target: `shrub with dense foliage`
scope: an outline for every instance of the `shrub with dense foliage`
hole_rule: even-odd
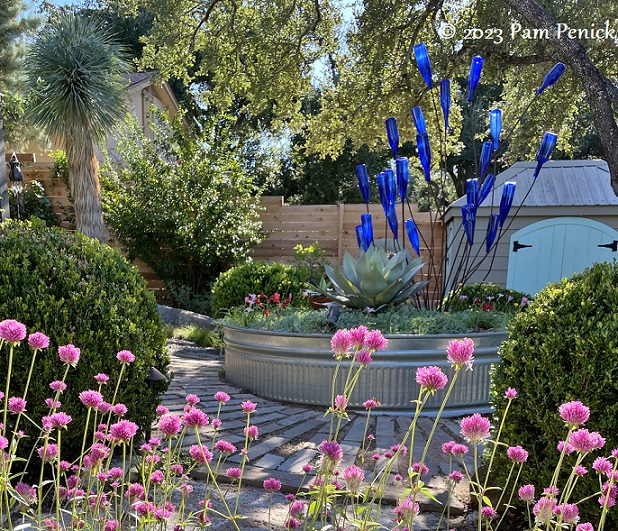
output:
[[[48,411],[44,400],[53,395],[47,384],[61,378],[62,367],[57,356],[57,347],[71,343],[82,350],[80,362],[75,369],[70,369],[66,381],[68,387],[61,399],[63,411],[72,416],[78,432],[84,428],[86,413],[78,398],[78,391],[99,388],[92,374],[105,373],[115,382],[121,369],[115,354],[122,350],[130,350],[137,358],[126,371],[117,399],[128,407],[128,416],[145,428],[154,419],[154,404],[167,386],[166,382],[158,382],[152,393],[146,380],[151,364],[164,373],[169,362],[165,347],[165,332],[157,312],[154,295],[146,289],[146,283],[136,270],[119,252],[77,233],[70,233],[58,228],[47,228],[39,219],[28,222],[10,221],[0,225],[0,319],[14,318],[24,323],[30,331],[41,331],[53,339],[50,348],[38,355],[27,401],[28,416],[38,419]],[[11,389],[23,389],[29,368],[31,354],[26,342],[15,351]],[[66,453],[80,451],[81,438],[66,440]],[[7,358],[0,356],[0,374],[7,375]],[[103,388],[104,397],[111,402],[113,390]],[[0,390],[6,385],[0,381]]]
[[[44,186],[38,180],[32,180],[24,186],[23,191],[20,198],[11,187],[9,190],[9,200],[11,216],[17,218],[24,220],[35,218],[41,219],[49,226],[60,226],[60,221],[53,208],[52,204],[45,194]]]
[[[492,400],[496,408],[496,417],[501,416],[504,406],[502,394],[506,386],[517,388],[519,394],[509,413],[509,419],[503,429],[502,440],[510,444],[519,444],[529,451],[531,466],[525,469],[520,480],[520,484],[533,483],[540,488],[548,486],[559,455],[555,442],[564,439],[566,431],[564,424],[556,413],[560,404],[574,400],[580,401],[590,407],[590,418],[584,427],[602,433],[607,439],[606,452],[618,446],[618,316],[618,262],[597,264],[583,273],[549,286],[540,292],[528,310],[517,315],[509,327],[509,339],[501,346],[501,361],[494,371],[492,382],[494,387]],[[598,478],[591,472],[580,480],[586,485],[579,485],[579,499],[598,488]],[[600,508],[597,499],[588,501],[588,510],[592,507]],[[501,470],[508,470],[508,459],[504,456]],[[566,458],[567,464],[573,462],[574,456]],[[610,510],[610,517],[616,513]]]
[[[258,198],[259,192],[234,155],[233,146],[221,139],[213,140],[212,129],[204,125],[201,132],[192,131],[180,118],[170,123],[159,113],[154,141],[147,141],[141,131],[135,128],[118,144],[117,149],[124,161],[124,166],[116,172],[110,164],[102,174],[105,220],[116,238],[127,250],[130,258],[139,257],[152,267],[162,279],[178,286],[187,286],[196,294],[202,293],[219,274],[245,258],[255,244],[263,239],[258,214]]]
[[[531,298],[529,294],[506,288],[497,284],[491,283],[473,283],[461,287],[453,294],[447,298],[446,305],[448,310],[457,311],[462,311],[468,309],[481,309],[485,311],[492,310],[514,313],[526,307]]]
[[[292,266],[279,262],[265,263],[257,261],[252,261],[230,269],[221,274],[212,286],[212,311],[214,316],[221,316],[225,311],[237,306],[244,306],[246,297],[250,294],[258,294],[262,292],[269,296],[277,292],[284,298],[292,293],[291,306],[307,306],[307,301],[303,294],[310,277],[310,269],[302,266]]]

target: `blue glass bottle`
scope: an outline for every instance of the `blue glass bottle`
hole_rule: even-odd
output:
[[[372,214],[361,214],[361,220],[362,232],[364,245],[368,248],[373,242],[374,238],[373,233],[372,218]]]
[[[489,141],[483,143],[480,156],[479,169],[479,177],[482,181],[486,173],[489,165],[490,164],[493,151],[493,143]]]
[[[502,129],[502,113],[500,109],[497,109],[490,111],[490,132],[492,136],[493,142],[493,150],[497,152],[499,145],[499,139]]]
[[[396,119],[394,117],[390,117],[385,122],[387,134],[388,141],[395,158],[398,156],[399,139],[399,135],[397,127]]]
[[[356,173],[360,190],[363,197],[364,202],[369,205],[370,199],[370,192],[369,181],[366,166],[365,164],[361,164],[356,166]]]
[[[541,170],[542,167],[550,158],[557,141],[557,135],[553,133],[549,132],[545,132],[545,133],[538,151],[537,156],[537,165],[532,178],[536,178]]]
[[[489,252],[496,238],[499,226],[500,226],[500,215],[496,213],[492,213],[488,220],[488,223],[486,237],[486,253],[490,253]]]
[[[468,244],[472,246],[474,242],[474,237],[476,218],[476,211],[474,205],[470,204],[462,205],[462,223],[467,239]]]
[[[470,102],[472,101],[474,91],[476,88],[479,82],[483,64],[483,58],[480,56],[475,56],[472,60],[469,74],[468,79],[468,92],[467,101]]]
[[[405,221],[405,226],[408,238],[411,244],[417,255],[420,255],[420,243],[418,229],[413,219],[410,218]]]
[[[499,226],[503,227],[505,221],[508,215],[512,205],[514,197],[516,186],[516,182],[505,182],[503,187],[500,205],[499,210]]]
[[[400,199],[403,204],[406,200],[407,190],[409,179],[409,166],[408,159],[404,157],[399,157],[396,161],[397,189],[398,188]]]
[[[451,104],[451,88],[450,79],[443,79],[440,83],[440,101],[443,114],[445,127],[445,131],[448,131],[449,125],[449,116]]]
[[[412,108],[411,112],[418,134],[427,134],[426,124],[422,110],[420,106],[416,106]]]
[[[419,70],[427,86],[431,90],[432,88],[432,72],[428,54],[427,48],[425,43],[421,43],[414,46],[414,53]]]
[[[546,75],[541,85],[537,91],[537,95],[542,93],[546,89],[553,85],[562,75],[566,71],[566,66],[562,62],[558,62]]]
[[[431,160],[431,155],[429,143],[428,135],[423,135],[417,134],[416,136],[418,152],[421,164],[424,170],[426,182],[431,182],[430,174]]]
[[[495,176],[492,174],[487,174],[480,188],[478,202],[479,207],[487,197],[493,188],[495,183]]]

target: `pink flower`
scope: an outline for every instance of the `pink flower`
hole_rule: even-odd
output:
[[[467,454],[469,450],[467,446],[463,444],[457,443],[455,444],[454,444],[451,450],[452,454],[453,455],[461,458],[462,457]]]
[[[106,401],[102,400],[97,406],[97,410],[100,412],[105,413],[110,411],[112,407],[111,404],[107,403]]]
[[[244,431],[244,433],[249,439],[254,440],[258,438],[258,432],[259,434],[258,428],[257,426],[251,425],[252,426],[245,427],[243,431]]]
[[[361,365],[366,367],[366,366],[370,364],[372,360],[372,356],[370,351],[366,349],[362,349],[357,352],[355,358]]]
[[[200,398],[196,395],[194,394],[190,394],[186,396],[186,400],[189,405],[194,406],[198,403],[200,402]]]
[[[23,413],[21,412],[25,411],[27,402],[23,398],[19,397],[12,397],[8,399],[8,409],[11,413],[16,414]]]
[[[577,524],[576,531],[594,531],[594,529],[591,523],[583,523],[578,525]]]
[[[559,506],[559,512],[562,516],[562,521],[567,524],[574,525],[579,521],[579,512],[578,508],[576,504],[566,504],[566,503]]]
[[[382,335],[381,331],[377,330],[372,330],[367,333],[365,337],[364,346],[367,350],[373,351],[382,350],[386,348],[388,344],[388,340]]]
[[[109,377],[105,374],[101,373],[99,373],[94,376],[95,381],[96,381],[103,384],[107,383],[109,381]]]
[[[580,465],[579,465],[573,468],[573,470],[575,475],[580,476],[580,477],[584,475],[588,472],[586,468]]]
[[[104,530],[102,531],[117,531],[120,527],[120,523],[116,520],[108,520],[104,525]]]
[[[403,522],[410,522],[420,511],[419,504],[414,502],[412,497],[406,497],[399,501],[394,511],[398,521]]]
[[[212,427],[216,430],[217,430],[221,427],[222,423],[222,421],[218,418],[216,418],[211,421],[211,423]]]
[[[213,454],[205,447],[194,444],[189,448],[189,453],[194,460],[200,463],[204,464],[209,463],[213,458]]]
[[[447,376],[443,373],[439,367],[433,366],[428,367],[421,367],[416,370],[416,382],[422,387],[433,393],[434,392],[443,389],[446,385],[448,381]]]
[[[29,506],[35,503],[37,499],[36,489],[23,482],[18,482],[15,487],[15,490]]]
[[[342,329],[344,330],[337,330],[331,339],[331,348],[334,353],[335,357],[339,358],[347,356],[349,351],[352,346],[352,340],[348,330]]]
[[[372,399],[366,400],[363,404],[364,407],[369,410],[369,409],[373,409],[377,408],[381,404],[377,401],[378,400],[374,398]]]
[[[345,411],[346,408],[348,403],[348,400],[346,395],[337,395],[334,401],[335,405],[335,411]]]
[[[329,441],[325,440],[320,444],[319,449],[323,457],[332,462],[336,463],[342,459],[343,455],[343,451],[337,441]]]
[[[568,403],[562,404],[559,408],[559,414],[569,428],[576,428],[583,424],[588,420],[590,413],[590,409],[579,401],[573,401]]]
[[[58,347],[59,358],[65,363],[74,367],[78,362],[80,358],[80,349],[71,344],[66,345]]]
[[[61,402],[57,401],[56,401],[52,398],[46,398],[45,401],[46,406],[51,409],[59,409],[61,406]]]
[[[0,339],[1,339],[9,343],[16,344],[18,343],[26,337],[26,329],[25,325],[15,320],[10,319],[0,322]]]
[[[363,325],[359,326],[360,327],[350,329],[348,333],[350,342],[351,342],[351,347],[358,349],[361,349],[364,344],[366,335],[368,331],[367,327]]]
[[[442,452],[448,455],[452,455],[452,449],[455,444],[456,444],[455,441],[450,441],[442,444]]]
[[[492,508],[488,506],[484,506],[486,507],[482,507],[481,512],[482,517],[489,520],[490,519],[494,518],[497,514],[497,512]]]
[[[116,415],[118,416],[122,416],[126,414],[128,410],[126,406],[121,403],[119,403],[111,407],[111,411]]]
[[[450,479],[456,483],[458,483],[462,481],[464,477],[462,473],[459,471],[453,471],[449,476]]]
[[[562,453],[563,451],[565,455],[569,455],[575,450],[573,446],[567,442],[563,441],[560,441],[557,446],[558,451]]]
[[[307,474],[312,472],[313,470],[313,466],[309,464],[305,464],[302,468],[303,473]]]
[[[67,389],[65,388],[67,387],[65,383],[61,381],[54,381],[49,384],[49,387],[54,391],[58,392],[62,392]]]
[[[605,443],[605,439],[596,432],[590,432],[586,429],[580,429],[569,434],[569,442],[577,452],[586,453],[599,448],[603,447]]]
[[[97,391],[91,390],[86,390],[88,391],[83,391],[79,394],[79,398],[83,405],[89,407],[96,408],[103,401],[103,397],[101,393]]]
[[[159,416],[160,417],[169,413],[169,409],[166,407],[162,405],[158,405],[155,411],[157,416]]]
[[[188,428],[192,428],[203,427],[209,424],[209,420],[207,415],[199,409],[191,407],[181,418],[181,421],[184,426]]]
[[[290,511],[290,516],[294,518],[301,518],[305,515],[306,504],[300,500],[296,500],[291,503],[289,511]]]
[[[9,444],[9,442],[7,438],[3,436],[0,436],[0,450],[3,450],[7,448]]]
[[[518,445],[514,447],[509,447],[507,450],[507,454],[508,458],[512,460],[517,462],[522,463],[526,462],[528,457],[528,452]]]
[[[255,411],[257,406],[257,404],[248,400],[241,403],[241,408],[243,412],[247,413],[251,413]]]
[[[613,465],[611,463],[607,458],[603,457],[598,457],[593,463],[592,468],[600,474],[606,474],[610,473],[613,469]]]
[[[140,484],[136,483],[132,483],[128,485],[125,495],[129,500],[134,499],[140,499],[144,496],[145,492],[144,487]]]
[[[475,412],[472,416],[463,418],[461,422],[461,432],[465,439],[472,443],[479,443],[489,435],[490,429],[490,421],[479,414]]]
[[[150,476],[150,481],[154,484],[162,484],[164,480],[164,475],[162,471],[160,470],[154,470]]]
[[[43,428],[49,431],[53,428],[65,428],[72,421],[72,417],[62,412],[58,412],[48,416],[42,417],[42,422]]]
[[[130,351],[126,350],[123,350],[118,352],[116,356],[118,360],[122,363],[129,364],[133,363],[135,361],[135,357]]]
[[[447,350],[447,358],[456,368],[461,369],[465,367],[467,370],[471,370],[474,360],[473,354],[474,352],[474,341],[468,338],[465,338],[461,340],[451,340],[448,345]]]
[[[505,397],[510,400],[511,400],[515,399],[518,393],[517,392],[515,389],[508,387],[505,393]]]
[[[228,478],[232,480],[236,480],[240,479],[242,475],[242,471],[240,468],[232,467],[233,468],[228,468],[225,473]]]
[[[138,425],[128,420],[121,420],[116,423],[111,425],[109,430],[112,440],[119,442],[124,442],[128,441],[134,437],[138,430]]]
[[[536,521],[539,523],[544,523],[550,521],[555,507],[557,503],[556,498],[547,498],[543,497],[533,506],[533,512],[536,517]]]
[[[221,391],[218,391],[214,396],[214,400],[221,403],[225,403],[229,401],[230,399],[230,395],[225,392]]]
[[[176,416],[164,416],[159,420],[158,429],[167,437],[171,437],[177,434],[181,431],[182,427],[180,419]]]
[[[348,491],[356,494],[359,490],[362,482],[364,478],[364,473],[362,469],[355,465],[350,465],[344,469],[343,475]]]
[[[29,335],[28,339],[28,343],[31,348],[36,349],[41,349],[49,347],[49,337],[44,334],[40,332],[36,332]]]
[[[230,454],[236,452],[237,448],[231,443],[227,441],[223,440],[220,440],[215,443],[215,449],[221,452],[221,453]]]
[[[274,478],[270,478],[265,480],[264,479],[263,486],[267,493],[268,492],[273,493],[278,491],[281,490],[281,482],[278,480]]]
[[[55,459],[58,455],[58,445],[56,444],[48,443],[46,446],[40,447],[37,451],[40,458],[45,461],[51,461]]]
[[[427,466],[423,463],[414,463],[412,466],[412,471],[422,476],[428,474],[429,470]]]

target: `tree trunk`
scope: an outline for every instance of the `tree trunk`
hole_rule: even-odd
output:
[[[564,34],[558,39],[554,32],[557,26],[557,21],[546,11],[533,0],[501,0],[520,14],[525,20],[536,28],[548,30],[551,36],[548,41],[563,62],[571,67],[583,84],[588,104],[591,110],[593,121],[603,149],[604,154],[610,170],[611,184],[614,192],[618,197],[618,126],[615,119],[610,91],[607,85],[607,80],[587,56],[586,51],[580,41],[568,39]]]
[[[95,154],[94,144],[90,138],[79,138],[75,135],[66,145],[68,173],[71,193],[74,203],[77,230],[90,237],[98,239],[103,244],[106,240],[106,229],[103,222],[100,185],[98,174],[98,161]]]

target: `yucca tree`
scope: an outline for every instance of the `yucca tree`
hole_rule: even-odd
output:
[[[106,233],[102,217],[101,196],[95,145],[103,142],[105,137],[126,115],[126,96],[128,64],[124,57],[121,45],[117,43],[99,26],[90,20],[73,15],[65,15],[48,24],[39,34],[29,49],[26,66],[31,91],[28,114],[33,123],[43,127],[53,141],[58,143],[66,151],[70,190],[74,202],[77,230],[91,237],[104,241]]]

